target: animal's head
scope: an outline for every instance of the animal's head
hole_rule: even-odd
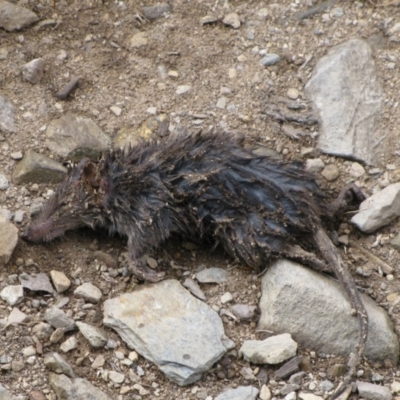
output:
[[[88,159],[83,159],[79,163],[69,174],[67,178],[60,184],[50,199],[43,205],[41,210],[37,216],[32,220],[25,232],[23,238],[29,241],[36,242],[46,242],[63,235],[66,231],[71,230],[85,226],[95,227],[100,211],[99,205],[99,198],[101,190],[96,164]]]

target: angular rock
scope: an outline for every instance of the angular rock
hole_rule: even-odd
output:
[[[54,286],[55,286],[57,292],[60,293],[67,291],[71,284],[71,282],[68,278],[64,273],[60,271],[52,270],[51,272],[50,270],[50,275]]]
[[[259,392],[260,391],[256,388],[251,386],[239,386],[238,388],[234,389],[229,389],[225,391],[216,397],[215,400],[256,400]]]
[[[323,398],[319,396],[315,395],[311,393],[300,392],[299,395],[299,399],[302,400],[323,400]],[[340,398],[342,397],[341,395]]]
[[[54,306],[48,309],[47,309],[45,313],[44,318],[52,327],[57,328],[63,328],[67,331],[73,330],[75,327],[75,321],[66,315],[65,312]]]
[[[12,306],[17,304],[23,300],[24,296],[23,287],[20,285],[10,285],[3,288],[0,293],[0,297],[10,305]]]
[[[258,307],[254,305],[242,304],[236,304],[231,306],[231,310],[235,316],[242,320],[246,320],[254,318],[256,314]]]
[[[361,397],[366,400],[392,400],[392,395],[390,389],[386,387],[379,385],[373,384],[366,382],[356,381],[358,391]]]
[[[67,113],[60,118],[51,121],[46,131],[46,146],[53,152],[61,157],[70,159],[74,161],[78,161],[85,157],[95,159],[103,152],[109,149],[110,145],[110,139],[100,128],[94,121],[88,118],[76,115],[72,113]]]
[[[75,374],[72,368],[68,362],[58,353],[54,352],[51,352],[44,355],[44,359],[43,361],[46,368],[58,374],[62,374],[66,375],[71,378],[75,378]]]
[[[361,203],[357,214],[352,217],[351,221],[363,232],[370,233],[390,223],[400,215],[400,183],[396,183],[388,186],[379,192],[371,196]]]
[[[19,275],[20,282],[23,287],[32,291],[44,291],[48,293],[55,294],[55,292],[46,273],[39,273],[34,276],[24,273]]]
[[[18,308],[14,307],[7,319],[7,325],[11,325],[15,324],[16,325],[25,323],[29,321],[30,317],[26,314],[20,311]]]
[[[194,280],[190,278],[186,278],[183,284],[183,286],[187,288],[192,294],[201,300],[205,301],[206,299],[206,297],[204,293],[199,286]]]
[[[354,346],[358,343],[358,321],[352,314],[352,308],[342,287],[335,281],[293,262],[286,260],[278,260],[267,272],[262,279],[262,297],[260,301],[261,317],[259,321],[259,328],[273,331],[277,333],[284,332],[291,333],[295,341],[303,346],[326,354],[347,355],[354,350]],[[393,330],[393,325],[386,312],[367,296],[361,295],[362,300],[367,310],[369,317],[369,333],[366,351],[366,357],[375,360],[383,360],[387,358],[397,363],[399,355],[399,346],[398,339]]]
[[[299,371],[300,367],[299,366],[303,358],[302,356],[298,356],[293,358],[280,367],[275,373],[275,377],[278,379],[284,379]],[[288,382],[291,383],[296,383],[294,382]]]
[[[223,24],[230,26],[235,29],[237,29],[241,26],[241,22],[240,21],[239,16],[237,13],[233,12],[233,13],[228,14],[222,19]]]
[[[13,397],[9,391],[4,387],[0,384],[0,399],[3,400],[13,400]]]
[[[64,375],[59,375],[54,373],[50,373],[49,378],[49,382],[51,387],[54,391],[56,393],[57,399],[68,400],[68,399],[79,400],[112,400],[109,396],[86,380],[81,378],[71,379]]]
[[[77,321],[76,324],[77,325],[80,332],[89,342],[92,347],[98,348],[103,347],[107,344],[108,338],[105,332],[101,329],[97,327],[90,325],[86,323]]]
[[[42,77],[43,77],[44,69],[44,60],[41,58],[36,59],[32,60],[24,65],[23,64],[22,70],[22,74],[24,79],[33,84],[39,83]]]
[[[1,96],[0,97],[0,132],[10,133],[14,133],[15,131],[15,108],[5,97]]]
[[[29,149],[25,154],[23,159],[15,168],[13,174],[13,180],[16,184],[33,183],[59,183],[66,177],[68,170],[58,162],[46,156]]]
[[[38,16],[30,10],[3,0],[0,0],[0,27],[10,32],[22,29],[31,25],[39,20]]]
[[[18,239],[18,229],[10,222],[6,218],[6,217],[0,214],[0,268],[6,265],[10,258],[17,243]]]
[[[0,175],[0,190],[5,190],[9,187],[9,183],[7,177],[5,175],[1,174]]]
[[[99,302],[102,296],[101,290],[89,282],[88,282],[81,285],[75,289],[74,294],[77,297],[82,298],[86,301],[93,303],[97,303]]]
[[[297,343],[294,341],[288,333],[270,337],[262,341],[258,340],[249,340],[245,341],[239,351],[239,355],[243,357],[245,360],[255,364],[278,364],[286,360],[295,356],[297,351]]]
[[[142,12],[145,17],[150,20],[155,20],[159,18],[165,13],[171,12],[171,6],[166,3],[162,3],[154,6],[148,6],[142,7]]]
[[[260,60],[259,64],[263,66],[271,66],[276,64],[280,62],[281,59],[279,55],[277,54],[271,53],[266,55]]]
[[[78,346],[78,342],[75,336],[70,336],[68,339],[63,342],[60,346],[60,350],[66,353],[77,348]]]
[[[125,377],[123,374],[116,371],[110,371],[109,374],[109,379],[115,383],[120,384],[124,382],[125,378]]]
[[[179,95],[186,93],[192,89],[192,86],[188,85],[179,85],[177,88],[175,93]]]
[[[366,41],[359,39],[353,39],[332,48],[327,55],[321,58],[318,62],[311,78],[305,86],[305,95],[314,103],[314,107],[319,114],[321,125],[318,148],[329,154],[360,160],[368,164],[372,164],[378,160],[386,150],[383,142],[378,145],[382,139],[378,124],[382,107],[382,90],[375,72],[375,67],[370,46]]]
[[[104,304],[104,324],[116,330],[120,336],[130,347],[155,364],[165,373],[170,380],[182,386],[192,383],[200,379],[202,373],[206,371],[232,347],[233,343],[225,336],[222,322],[218,314],[207,305],[194,297],[175,280],[166,280],[155,284],[141,286],[139,290],[108,300]]]

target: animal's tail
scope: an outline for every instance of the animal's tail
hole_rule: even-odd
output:
[[[322,228],[317,230],[313,237],[316,245],[327,262],[334,270],[335,274],[343,286],[348,296],[352,306],[358,319],[359,327],[359,335],[358,344],[356,347],[356,357],[351,362],[350,368],[345,377],[343,383],[333,394],[329,400],[337,399],[347,388],[351,383],[356,371],[358,365],[365,351],[368,334],[368,316],[365,307],[361,300],[360,295],[356,287],[353,279],[346,265],[343,261],[338,251],[324,230]]]

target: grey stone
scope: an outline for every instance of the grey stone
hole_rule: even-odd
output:
[[[74,294],[77,297],[82,298],[86,301],[93,303],[98,303],[102,296],[101,290],[89,282],[81,285],[75,289]]]
[[[19,281],[23,287],[32,291],[44,291],[48,293],[55,294],[55,292],[50,282],[49,278],[47,274],[42,272],[35,275],[31,275],[24,273],[19,275]]]
[[[239,351],[239,355],[243,357],[245,360],[255,364],[278,364],[286,360],[295,356],[297,351],[297,343],[292,339],[290,334],[285,333],[280,335],[270,337],[262,341],[258,340],[249,340],[245,341]]]
[[[17,304],[21,302],[24,298],[24,294],[22,285],[10,285],[3,288],[0,293],[0,297],[10,305],[12,306]]]
[[[48,309],[47,309],[45,313],[44,318],[52,327],[57,328],[63,328],[67,331],[73,330],[75,327],[75,321],[66,315],[65,312],[54,306]]]
[[[25,215],[25,212],[22,210],[17,210],[14,215],[13,217],[13,221],[17,223],[21,223],[22,222]]]
[[[203,269],[203,270],[196,273],[196,278],[199,282],[204,283],[222,283],[226,282],[229,274],[225,269],[219,268],[211,267],[213,268],[209,268]]]
[[[250,386],[240,386],[237,388],[233,389],[229,389],[225,391],[216,397],[215,400],[256,400],[258,395],[259,391],[257,388]]]
[[[329,164],[321,171],[321,175],[328,181],[332,181],[336,180],[339,176],[340,173],[338,167],[334,164]]]
[[[0,175],[0,190],[5,190],[9,187],[9,183],[8,180],[5,175],[1,174]]]
[[[44,61],[41,57],[37,59],[31,60],[31,61],[25,64],[22,68],[22,72],[23,78],[33,84],[39,83],[43,76],[44,72]]]
[[[14,133],[15,131],[15,108],[10,101],[9,101],[4,97],[0,95],[0,132],[9,133]]]
[[[390,389],[386,387],[379,385],[373,384],[366,382],[356,381],[358,391],[361,397],[366,400],[392,400],[392,395]]]
[[[370,46],[365,40],[353,39],[332,48],[327,55],[319,60],[312,75],[305,88],[305,94],[312,101],[320,117],[321,127],[318,143],[318,148],[329,154],[361,160],[369,164],[376,162],[386,149],[383,142],[378,146],[378,141],[382,141],[382,136],[379,132],[378,122],[380,117],[382,105],[382,90],[375,73],[375,67]]]
[[[218,21],[218,16],[208,15],[203,17],[200,20],[200,24],[203,25],[214,23]]]
[[[13,400],[13,397],[9,391],[0,384],[0,400]]]
[[[7,319],[7,325],[11,325],[16,324],[14,325],[26,323],[30,320],[30,317],[26,314],[20,311],[18,308],[14,307],[9,315]]]
[[[59,375],[54,373],[50,373],[49,378],[49,382],[52,390],[56,393],[57,399],[68,400],[112,400],[109,396],[86,380],[81,378],[70,379],[65,375]]]
[[[324,169],[325,165],[325,164],[322,159],[318,158],[314,159],[307,159],[306,162],[306,170],[310,172],[315,174],[320,172]]]
[[[103,347],[107,344],[108,338],[105,332],[101,329],[97,327],[90,325],[86,323],[77,321],[76,324],[77,325],[80,332],[89,342],[91,346],[97,348]]]
[[[259,64],[263,66],[271,66],[276,64],[280,62],[281,59],[279,55],[278,54],[270,53],[271,54],[267,54],[260,60]]]
[[[17,243],[18,239],[18,230],[5,216],[0,214],[0,266],[5,266],[9,260]]]
[[[358,320],[352,316],[352,308],[342,287],[335,281],[293,262],[286,260],[280,260],[272,265],[262,279],[262,297],[260,301],[261,317],[259,323],[259,329],[291,333],[295,341],[305,347],[326,354],[347,355],[353,351],[358,341]],[[369,333],[366,351],[366,357],[375,360],[383,360],[389,358],[396,364],[399,356],[399,343],[393,329],[393,325],[385,310],[381,308],[371,299],[364,295],[360,295],[367,310],[369,318]]]
[[[186,278],[183,284],[183,286],[187,288],[192,294],[201,300],[205,301],[206,299],[206,297],[204,293],[198,285],[194,280],[190,278]]]
[[[29,149],[25,154],[23,160],[15,167],[12,178],[16,184],[33,183],[60,183],[66,176],[68,171],[62,164],[46,156]]]
[[[54,286],[55,287],[57,292],[60,293],[67,291],[71,284],[71,282],[68,278],[64,273],[60,271],[53,270],[49,272]]]
[[[77,348],[78,346],[78,342],[75,336],[71,336],[63,342],[60,346],[60,350],[66,353]]]
[[[46,368],[58,374],[62,374],[66,375],[71,378],[75,378],[75,374],[71,366],[59,353],[55,352],[51,352],[44,355],[44,359],[43,361]]]
[[[51,121],[46,131],[46,146],[54,153],[62,157],[77,161],[85,157],[95,159],[103,152],[108,150],[110,146],[110,138],[106,135],[103,132],[94,121],[88,118],[76,115],[72,113],[67,113],[60,118]]]
[[[327,392],[331,391],[334,387],[334,386],[332,382],[328,380],[323,380],[325,381],[320,382],[319,386],[322,391]]]
[[[388,186],[379,192],[371,196],[361,203],[357,214],[352,217],[351,222],[355,224],[360,230],[367,233],[371,233],[383,226],[387,225],[399,216],[400,216],[400,183],[396,183]]]
[[[222,22],[226,25],[230,26],[235,29],[237,29],[241,26],[241,22],[240,21],[239,16],[237,13],[233,12],[233,13],[228,14],[223,18]]]
[[[180,95],[186,93],[191,90],[192,87],[189,85],[179,85],[176,90],[176,94]]]
[[[109,379],[115,383],[120,384],[124,382],[125,378],[125,376],[121,373],[114,371],[110,371],[108,377],[109,375]]]
[[[358,178],[365,174],[365,170],[363,166],[360,164],[356,162],[355,162],[351,165],[349,173],[351,177]]]
[[[171,12],[171,6],[166,3],[162,3],[154,6],[148,6],[142,7],[142,12],[145,17],[150,20],[155,20],[161,17],[163,14]]]
[[[8,31],[13,31],[20,30],[31,25],[39,20],[38,16],[34,13],[28,9],[8,2],[3,0],[0,0],[0,27],[1,27]]]
[[[187,385],[200,379],[203,372],[207,371],[211,366],[223,356],[228,349],[232,348],[233,343],[225,336],[221,319],[210,307],[194,297],[175,280],[166,280],[155,284],[141,286],[139,290],[124,294],[116,298],[108,300],[104,303],[104,325],[108,326],[115,330],[130,348],[134,349],[141,355],[154,363],[165,373],[168,378],[179,385]]]
[[[235,316],[242,320],[245,320],[254,318],[256,314],[257,310],[257,306],[253,305],[241,304],[236,304],[231,306],[231,310]]]

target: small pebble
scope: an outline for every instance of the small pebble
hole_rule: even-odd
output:
[[[280,62],[280,56],[276,54],[272,53],[266,55],[260,60],[259,64],[263,66],[271,66],[276,64]]]
[[[120,116],[122,112],[121,108],[120,108],[116,106],[111,106],[110,109],[116,116]]]
[[[223,294],[220,299],[222,304],[226,304],[231,302],[233,301],[233,297],[231,293],[227,292]]]
[[[223,24],[230,26],[235,29],[238,29],[241,25],[240,18],[239,20],[239,15],[236,13],[231,13],[227,15],[222,19]]]
[[[329,164],[322,170],[321,175],[328,181],[332,181],[336,180],[339,176],[339,171],[338,167],[334,164]]]
[[[289,88],[287,92],[287,97],[290,99],[294,100],[298,99],[299,95],[299,91],[295,88]]]
[[[191,90],[192,87],[189,85],[179,85],[176,90],[176,94],[180,95],[186,93]]]

